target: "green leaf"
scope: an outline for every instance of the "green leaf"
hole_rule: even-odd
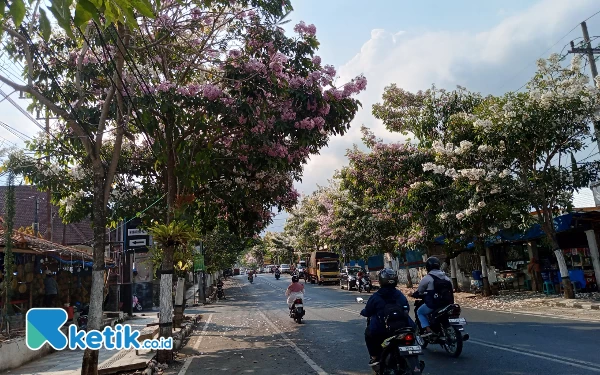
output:
[[[9,12],[13,19],[13,21],[17,29],[20,26],[24,18],[26,10],[25,9],[25,5],[23,1],[24,0],[13,0],[12,4],[10,6]]]
[[[56,0],[52,2],[52,5],[49,9],[52,13],[57,21],[58,25],[63,28],[69,37],[73,39],[75,38],[71,26],[71,18],[70,7],[72,3],[72,0]]]
[[[76,27],[79,27],[85,24],[92,19],[92,13],[85,9],[82,5],[78,3],[75,10],[74,23]]]
[[[0,1],[0,20],[4,18],[5,6],[5,1]]]
[[[49,20],[44,9],[40,9],[40,29],[43,37],[45,41],[48,41],[50,37],[51,33],[51,25]]]
[[[132,0],[131,3],[136,10],[146,17],[154,19],[155,15],[152,9],[152,6],[150,2],[146,0]]]
[[[76,7],[75,16],[75,22],[76,26],[81,26],[83,24],[78,24],[78,8],[81,8],[80,13],[84,12],[89,14],[94,21],[98,24],[100,24],[99,14],[98,7],[92,2],[88,0],[79,0]],[[88,22],[89,18],[84,22],[84,23]]]
[[[103,0],[90,0],[90,2],[97,10],[101,8],[103,4]]]

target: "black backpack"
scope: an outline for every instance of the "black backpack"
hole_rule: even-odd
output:
[[[385,305],[382,317],[383,323],[389,333],[392,333],[399,329],[404,328],[409,326],[409,308],[398,304],[395,298],[392,300],[386,300],[386,305]]]
[[[433,294],[432,298],[433,308],[441,308],[449,305],[454,303],[453,288],[452,283],[449,281],[435,276],[430,274],[434,281],[434,287]]]

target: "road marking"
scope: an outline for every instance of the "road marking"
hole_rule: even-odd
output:
[[[555,355],[543,352],[535,351],[521,348],[515,349],[498,344],[471,338],[468,342],[478,345],[510,352],[523,355],[555,362],[600,373],[600,368],[597,364],[593,363]]]
[[[200,344],[205,336],[205,334],[214,314],[210,314],[204,325],[204,326],[193,347],[194,350],[198,350]],[[180,370],[178,374],[179,375],[185,375],[191,363],[196,356],[191,356],[186,359],[186,361]]]
[[[303,351],[292,341],[260,310],[257,312],[262,316],[272,329],[280,335],[286,343],[290,346],[297,352],[300,357],[302,357],[307,364],[320,375],[329,375],[320,367]]]
[[[463,308],[468,309],[487,312],[495,312],[514,315],[519,315],[540,317],[558,319],[572,321],[581,321],[597,323],[600,322],[600,318],[571,317],[553,315],[533,312],[512,311],[498,310],[500,309],[481,308],[464,306]],[[578,311],[584,311],[583,309]]]

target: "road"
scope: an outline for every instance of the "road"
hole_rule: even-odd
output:
[[[252,285],[242,275],[228,282],[226,291],[227,299],[216,304],[202,307],[204,321],[182,350],[183,364],[170,369],[169,374],[188,375],[238,373],[273,374],[369,374],[368,357],[363,337],[366,321],[358,313],[365,306],[355,302],[358,292],[341,290],[336,286],[322,286],[306,284],[306,314],[304,324],[298,325],[289,318],[283,293],[289,282],[289,275],[277,281],[271,274],[260,274]],[[579,374],[584,375],[600,373],[598,334],[600,330],[600,321],[581,321],[548,317],[465,309],[462,316],[468,320],[467,330],[471,337],[458,359],[451,358],[440,346],[429,347],[422,358],[426,363],[425,374]]]

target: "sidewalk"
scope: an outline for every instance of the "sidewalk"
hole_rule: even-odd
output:
[[[39,374],[48,375],[76,375],[80,374],[83,352],[82,350],[64,350],[53,353],[15,369],[5,372],[5,374],[18,375],[35,375]],[[148,350],[140,350],[138,357],[135,350],[119,351],[101,349],[99,352],[99,374],[110,374],[119,371],[131,371],[145,368],[150,360],[154,357],[155,353]],[[158,329],[155,327],[147,327],[147,324],[156,323],[158,320],[156,313],[149,312],[150,316],[136,316],[126,321],[126,324],[130,324],[134,330],[140,330],[142,335],[153,332]]]

